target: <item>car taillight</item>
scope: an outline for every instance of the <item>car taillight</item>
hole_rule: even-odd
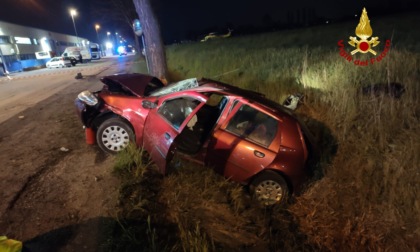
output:
[[[308,151],[305,138],[303,133],[302,132],[300,125],[297,122],[297,126],[299,133],[302,144],[303,149],[304,153],[304,159],[307,160],[308,156]]]

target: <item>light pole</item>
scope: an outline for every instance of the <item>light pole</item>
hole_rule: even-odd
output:
[[[77,42],[79,46],[80,45],[79,36],[78,38],[77,30],[75,25],[74,16],[78,15],[77,14],[77,11],[74,9],[70,9],[70,14],[73,22],[75,33],[77,38]]]
[[[100,29],[100,25],[99,24],[95,24],[95,28],[97,36],[98,42],[99,45],[100,43],[100,41],[98,33],[98,29]]]
[[[110,40],[110,38],[111,32],[107,31],[107,41],[105,45],[107,55],[108,54],[112,54],[112,46],[111,46],[112,44]]]

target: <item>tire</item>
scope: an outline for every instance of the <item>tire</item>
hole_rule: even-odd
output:
[[[96,135],[97,143],[102,150],[106,152],[111,154],[115,154],[125,149],[128,145],[130,141],[134,142],[135,136],[134,138],[134,133],[129,124],[118,118],[110,118],[102,123],[98,128]]]
[[[264,171],[256,177],[251,183],[250,188],[254,198],[260,202],[264,205],[268,206],[276,204],[282,204],[286,202],[289,196],[289,189],[286,181],[283,176],[276,172],[272,171]]]

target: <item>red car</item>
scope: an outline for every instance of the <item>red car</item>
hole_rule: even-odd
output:
[[[232,180],[249,186],[256,198],[267,204],[271,204],[284,201],[289,194],[298,190],[307,177],[308,172],[307,163],[310,152],[309,133],[290,110],[266,98],[261,94],[209,79],[190,79],[165,86],[155,77],[139,74],[122,74],[104,77],[100,80],[105,84],[100,91],[92,93],[88,91],[82,92],[75,101],[77,111],[86,129],[88,137],[95,136],[95,141],[103,151],[110,153],[116,153],[124,149],[131,140],[139,146],[143,146],[162,173],[166,173],[171,160],[176,153],[182,157],[212,167],[219,173]]]

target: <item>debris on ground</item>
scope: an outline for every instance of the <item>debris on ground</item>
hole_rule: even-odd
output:
[[[297,93],[295,94],[289,95],[282,104],[283,106],[292,110],[295,110],[297,107],[299,103],[303,99],[304,95],[299,93]]]
[[[60,151],[64,152],[68,152],[70,150],[68,148],[62,147],[61,146]]]
[[[16,240],[10,239],[9,239],[5,236],[0,236],[0,251],[3,252],[21,252],[22,250],[22,242]]]
[[[78,75],[75,76],[75,79],[83,79],[83,77],[81,73],[80,72],[76,74]]]
[[[388,95],[392,98],[394,98],[398,99],[403,95],[405,91],[405,86],[400,83],[393,82],[389,83],[378,83],[363,87],[361,92],[365,95],[379,96],[382,95]]]

